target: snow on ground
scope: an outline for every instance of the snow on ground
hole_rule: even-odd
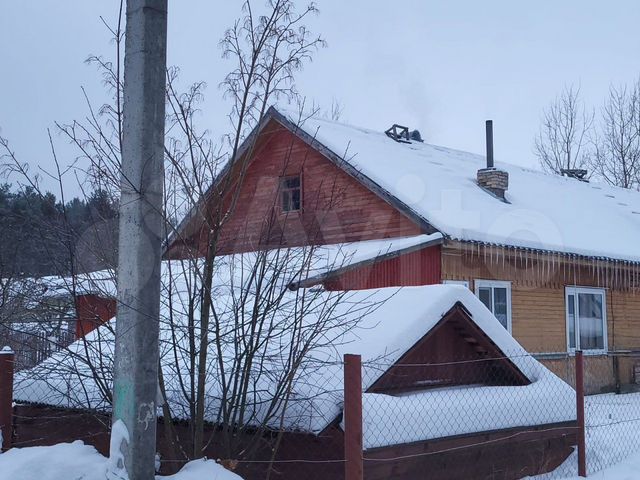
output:
[[[0,480],[58,480],[62,479],[85,480],[106,480],[107,476],[107,468],[110,460],[97,452],[94,447],[85,444],[81,441],[76,441],[72,443],[63,443],[46,447],[14,448],[0,455]],[[197,460],[188,463],[177,474],[168,476],[156,476],[156,480],[242,480],[239,476],[227,470],[212,460]]]
[[[625,460],[611,467],[596,473],[588,475],[588,478],[594,480],[637,480],[640,475],[640,453],[636,453]],[[583,480],[583,477],[576,476],[566,477],[560,480]]]
[[[588,396],[585,400],[586,432],[587,452],[587,473],[593,472],[588,478],[613,480],[626,479],[640,479],[640,393],[618,395],[610,394]],[[559,479],[577,480],[577,455],[575,451],[559,468],[549,474],[533,477],[538,480]]]

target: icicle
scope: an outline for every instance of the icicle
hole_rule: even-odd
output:
[[[550,278],[552,273],[554,265],[554,256],[552,252],[551,254],[547,255],[547,274]]]
[[[629,262],[627,262],[626,269],[626,276],[627,278],[625,284],[626,282],[627,289],[630,289],[631,283],[631,263]]]
[[[518,250],[518,267],[521,268],[522,268],[522,250]]]
[[[630,287],[631,281],[631,277],[630,262],[626,262],[626,282],[625,280],[626,288],[629,289]]]

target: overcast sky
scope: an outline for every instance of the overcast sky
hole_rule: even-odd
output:
[[[496,159],[527,166],[537,165],[531,149],[543,109],[566,84],[580,85],[586,103],[599,108],[610,84],[630,83],[640,75],[640,0],[541,0],[535,1],[493,0],[388,1],[376,0],[319,0],[320,15],[310,20],[310,27],[329,42],[298,77],[298,89],[311,100],[329,108],[334,98],[344,105],[343,122],[383,130],[395,122],[419,129],[427,142],[480,153],[484,153],[484,119],[494,119]],[[96,105],[107,100],[96,69],[83,63],[89,54],[111,55],[113,49],[99,16],[115,22],[117,0],[0,0],[0,135],[8,138],[21,159],[50,169],[51,163],[46,131],[55,121],[67,122],[87,114],[80,87],[84,86]],[[203,80],[209,85],[201,123],[218,135],[224,134],[226,109],[218,86],[230,65],[220,58],[219,39],[240,11],[240,0],[169,0],[169,33],[168,64],[181,66],[183,82]],[[60,135],[53,135],[67,164],[74,154]]]

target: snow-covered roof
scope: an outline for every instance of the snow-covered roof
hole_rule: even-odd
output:
[[[439,410],[425,408],[420,416],[422,424],[421,439],[487,430],[493,425],[503,428],[575,419],[574,397],[571,388],[529,355],[469,290],[457,285],[428,286],[355,291],[342,298],[332,313],[344,325],[346,319],[364,316],[356,329],[327,331],[325,340],[310,351],[294,382],[292,396],[284,416],[286,429],[320,432],[340,415],[342,408],[342,358],[345,353],[360,353],[364,365],[363,380],[365,390],[410,348],[433,328],[450,309],[459,302],[467,309],[472,319],[532,383],[522,387],[457,387],[447,393],[448,403],[436,399],[444,396],[441,389],[414,393],[419,400],[441,405]],[[16,374],[14,397],[16,401],[27,401],[67,407],[110,408],[104,397],[104,388],[110,388],[114,338],[112,322],[95,330],[86,337],[89,347],[79,340],[66,351],[59,352],[35,368]],[[162,363],[168,398],[175,418],[188,418],[189,406],[182,393],[176,369],[188,369],[189,361],[181,345],[187,341],[188,327],[181,306],[186,304],[179,287],[170,301],[163,297],[161,336]],[[365,444],[366,448],[402,441],[410,441],[418,432],[417,428],[394,431],[387,426],[386,440],[381,440],[378,417],[390,414],[403,402],[402,398],[377,394],[364,394]],[[273,381],[286,363],[282,344],[288,344],[285,334],[271,347],[253,383],[251,415],[258,421],[267,405]],[[208,371],[206,418],[215,422],[220,406],[220,386],[216,371]],[[474,419],[478,410],[465,408],[474,401],[480,409],[493,411],[500,420]],[[315,300],[320,305],[331,304],[336,292],[320,292]],[[449,426],[433,426],[455,410],[458,419]],[[222,355],[230,365],[236,354],[232,345]],[[294,302],[299,292],[287,291],[282,302]],[[504,415],[510,404],[518,414]],[[215,302],[224,302],[226,298],[218,293]],[[216,345],[210,345],[212,359],[216,354]],[[275,428],[279,426],[279,417],[271,420]],[[515,408],[521,402],[527,405],[527,409]],[[93,369],[86,363],[87,351]],[[313,313],[305,320],[314,323]],[[284,308],[283,318],[289,313]],[[167,323],[170,315],[173,323]]]
[[[479,187],[476,182],[477,170],[486,166],[485,156],[418,142],[398,143],[383,133],[314,117],[308,118],[282,110],[271,110],[271,115],[311,138],[335,157],[345,161],[382,191],[389,194],[445,235],[455,239],[630,261],[640,261],[637,240],[640,236],[640,193],[636,191],[580,181],[497,161],[496,167],[509,173],[509,183],[505,203]]]
[[[103,270],[93,272],[77,274],[73,276],[57,276],[29,277],[5,280],[8,296],[17,299],[24,299],[34,303],[48,299],[59,298],[92,294],[103,297],[116,297],[116,291],[115,270]]]
[[[410,236],[322,245],[313,248],[312,261],[305,275],[308,279],[318,278],[329,272],[349,268],[357,264],[414,248],[421,248],[426,245],[436,243],[443,238],[440,233]],[[101,297],[116,298],[117,292],[116,271],[108,269],[87,273],[78,274],[74,277],[66,276],[49,276],[38,278],[25,278],[9,283],[12,296],[21,295],[32,300],[40,300],[48,298],[65,297],[75,294],[76,296],[93,294]],[[230,262],[234,255],[219,256],[219,261],[224,264]],[[306,247],[293,247],[280,250],[301,250]]]

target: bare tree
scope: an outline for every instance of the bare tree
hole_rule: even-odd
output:
[[[610,87],[608,98],[605,102],[601,112],[601,125],[593,140],[594,150],[591,163],[597,175],[609,184],[625,188],[633,188],[637,189],[640,185],[640,79],[630,86]]]
[[[266,445],[273,459],[283,430],[295,425],[295,409],[290,409],[294,392],[297,406],[305,394],[298,388],[307,371],[320,369],[324,357],[314,354],[329,348],[378,304],[349,304],[350,293],[305,289],[290,291],[287,285],[314,272],[318,257],[326,254],[312,246],[270,249],[286,236],[272,216],[265,218],[262,230],[271,241],[261,251],[228,256],[219,243],[225,226],[235,209],[257,136],[250,133],[260,124],[270,104],[278,100],[302,104],[295,89],[294,75],[324,42],[305,27],[305,18],[317,11],[313,3],[298,11],[292,0],[270,0],[262,13],[256,13],[249,1],[245,2],[242,17],[225,33],[222,43],[224,55],[234,66],[221,84],[232,105],[230,130],[221,146],[212,141],[209,132],[198,130],[195,120],[203,98],[204,82],[195,83],[184,92],[178,90],[178,68],[168,69],[167,95],[165,204],[167,242],[185,246],[179,259],[164,263],[160,389],[165,401],[162,410],[166,432],[178,459],[200,458],[208,445],[215,444],[226,459],[248,459]],[[120,171],[121,109],[121,72],[118,52],[115,63],[93,56],[113,96],[112,104],[95,109],[87,98],[89,113],[86,119],[58,127],[80,151],[76,169],[82,167],[91,184],[115,193]],[[66,362],[59,357],[40,367],[40,380],[68,405],[107,408],[110,402],[111,324],[65,350]],[[188,212],[200,226],[195,244],[175,224]],[[341,193],[331,189],[331,179],[325,179],[330,195],[328,204],[340,201]],[[174,419],[188,421],[188,436],[174,429]],[[119,26],[112,29],[117,53],[123,37]],[[338,267],[346,258],[324,259],[325,268]],[[282,157],[283,166],[292,159],[290,148]],[[338,116],[342,108],[334,104],[331,116]],[[264,435],[267,430],[276,432],[265,444]],[[219,426],[206,431],[206,423]],[[233,169],[233,175],[225,175],[226,169]],[[299,112],[300,123],[306,117]]]
[[[587,110],[580,97],[580,89],[572,86],[564,88],[560,95],[553,101],[543,114],[540,131],[534,141],[534,153],[537,157],[542,168],[548,172],[560,174],[565,170],[582,169],[586,166],[589,154],[587,150],[589,137],[594,121],[594,113]]]

